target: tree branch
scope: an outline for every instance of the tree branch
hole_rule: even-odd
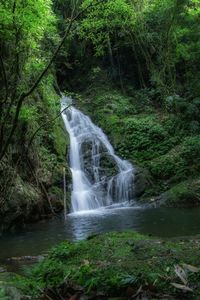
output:
[[[47,122],[42,123],[42,124],[33,134],[29,142],[27,148],[27,152],[30,147],[34,139],[37,134],[42,128],[43,127],[47,124],[50,123],[54,122],[56,119],[60,117],[60,114],[61,116],[63,112],[68,109],[71,105],[71,104],[69,105],[65,108],[54,118]]]
[[[80,11],[77,15],[73,17],[74,10],[73,8],[72,15],[72,16],[70,20],[69,24],[63,37],[60,43],[56,49],[54,53],[46,67],[42,72],[30,89],[24,94],[24,98],[28,97],[37,87],[49,69],[55,58],[56,58],[68,35],[74,22],[75,21],[86,11],[92,6],[94,6],[95,5],[91,4],[84,9]],[[101,0],[96,3],[98,4],[104,1],[102,0]]]
[[[31,95],[38,86],[41,81],[46,74],[60,50],[64,43],[70,31],[74,21],[78,19],[81,15],[91,7],[95,4],[92,3],[80,11],[76,16],[72,16],[70,20],[69,24],[63,37],[60,43],[54,52],[46,67],[45,68],[28,91],[22,93],[19,98],[17,105],[15,114],[10,133],[1,152],[0,153],[0,161],[3,158],[11,142],[14,133],[18,123],[19,114],[21,109],[22,104],[25,99],[26,98]],[[106,1],[104,0],[99,0],[95,5],[99,5],[101,3]],[[74,9],[73,8],[72,14],[74,13]]]
[[[5,85],[6,94],[5,99],[1,104],[1,105],[7,102],[8,94],[8,82],[5,68],[2,56],[1,55],[0,53],[0,61],[1,63],[3,76]]]

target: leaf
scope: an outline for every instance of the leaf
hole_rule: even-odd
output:
[[[178,289],[182,289],[181,290],[193,292],[193,290],[187,286],[186,285],[182,285],[177,283],[171,283],[171,285]]]
[[[187,275],[183,268],[178,265],[175,265],[175,272],[176,274],[185,285],[187,285]]]
[[[187,264],[182,264],[183,267],[193,273],[196,273],[200,271],[200,268],[198,268],[194,266]]]
[[[83,260],[83,265],[87,266],[91,265],[90,264],[89,260],[85,260],[87,259]]]
[[[128,275],[126,276],[122,279],[121,284],[124,285],[132,284],[136,281],[136,277],[131,275]]]

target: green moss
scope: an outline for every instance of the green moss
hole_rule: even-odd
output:
[[[174,148],[166,154],[155,159],[150,161],[147,165],[152,174],[155,178],[166,179],[173,181],[181,180],[185,179],[189,176],[194,176],[199,174],[200,162],[199,154],[200,152],[200,136],[195,136],[193,137],[185,137],[182,143]]]
[[[128,149],[128,151],[131,159],[137,163],[145,165],[145,161],[158,157],[168,152],[172,146],[176,143],[176,140],[170,136],[168,132],[158,118],[156,114],[150,115],[138,115],[134,117],[124,119],[122,124],[121,131],[121,135],[122,137],[121,142],[118,147],[120,153],[125,154]]]
[[[2,272],[4,273],[0,273],[0,300],[18,300],[22,299],[22,295],[19,290],[14,287],[13,282],[15,279],[15,274],[10,273],[6,272]]]
[[[180,147],[176,147],[170,151],[166,154],[158,157],[159,158],[154,159],[147,163],[148,168],[154,178],[158,179],[167,180],[171,179],[175,177],[177,181],[179,178],[179,180],[183,178],[185,170],[185,166],[184,161],[181,157],[180,154]]]
[[[188,168],[189,171],[194,174],[195,173],[199,173],[200,163],[200,135],[195,135],[197,136],[186,137],[182,145],[181,154],[182,159],[184,159]]]
[[[165,205],[169,206],[173,206],[175,207],[177,206],[182,207],[187,206],[185,207],[194,206],[199,206],[200,204],[200,179],[195,179],[197,180],[190,180],[182,182],[176,185],[166,192],[166,197],[167,201],[166,201]]]
[[[191,240],[164,241],[149,238],[131,231],[120,233],[111,233],[97,236],[85,241],[72,244],[67,242],[62,243],[52,250],[44,261],[34,268],[31,274],[25,280],[19,279],[22,284],[23,281],[23,289],[30,293],[30,286],[32,287],[35,294],[39,293],[38,288],[51,287],[55,288],[67,279],[83,286],[89,292],[92,290],[104,291],[110,296],[115,296],[124,295],[125,289],[129,286],[136,290],[142,285],[146,289],[150,289],[153,283],[155,292],[171,294],[175,296],[177,291],[171,286],[170,282],[176,282],[181,283],[174,271],[174,265],[184,263],[193,265],[199,267],[200,254],[198,250],[198,242]],[[191,299],[196,299],[200,292],[200,285],[197,279],[199,272],[193,279],[189,280],[189,285],[195,286],[194,293],[189,295]]]
[[[53,128],[53,129],[54,147],[59,159],[63,161],[65,160],[67,149],[68,144],[69,146],[69,138],[65,129],[63,125],[61,120],[60,120],[56,122]]]

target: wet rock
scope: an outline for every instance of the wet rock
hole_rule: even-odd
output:
[[[87,175],[88,178],[92,184],[95,182],[95,175],[96,171],[95,168],[98,168],[99,180],[103,181],[106,177],[108,178],[117,174],[118,170],[117,164],[113,157],[108,152],[104,145],[99,141],[99,144],[96,144],[96,139],[95,142],[91,140],[87,140],[82,143],[81,148],[82,155],[81,156],[81,162],[84,170]]]
[[[21,297],[23,297],[19,290],[17,288],[10,286],[5,283],[5,284],[0,285],[0,287],[2,290],[4,294],[3,297],[5,297],[0,299],[11,300],[20,300],[24,299]]]
[[[0,267],[0,273],[2,273],[6,272],[6,269],[2,267]]]
[[[26,256],[16,257],[12,257],[7,260],[10,262],[29,262],[33,263],[40,262],[44,259],[44,256],[38,255],[40,256]]]
[[[141,197],[148,188],[151,187],[152,183],[151,184],[151,179],[150,175],[147,170],[140,168],[136,168],[134,182],[134,186],[135,196],[137,197]]]

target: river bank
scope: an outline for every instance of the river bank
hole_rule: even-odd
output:
[[[119,297],[116,299],[141,299],[142,295],[146,299],[199,299],[200,295],[199,249],[200,241],[199,236],[192,238],[183,238],[166,240],[144,236],[132,231],[119,233],[109,233],[88,238],[87,240],[76,243],[63,242],[50,251],[47,257],[40,263],[26,276],[19,276],[16,281],[18,288],[22,289],[24,294],[31,295],[33,299],[69,299],[95,299],[108,299]]]
[[[27,294],[27,287],[32,285],[31,280],[35,281],[35,287],[42,284],[37,282],[37,278],[43,278],[42,288],[48,285],[48,278],[55,277],[60,280],[58,286],[62,282],[65,276],[60,274],[60,269],[68,272],[73,266],[73,271],[70,276],[80,273],[78,276],[83,272],[83,282],[79,283],[77,276],[75,282],[83,287],[82,292],[87,292],[87,275],[92,281],[100,280],[110,286],[112,280],[113,272],[107,271],[107,265],[109,270],[115,270],[117,278],[113,277],[114,282],[117,281],[112,290],[117,289],[121,296],[126,297],[125,293],[128,286],[121,286],[121,281],[125,275],[135,276],[135,270],[139,279],[138,284],[141,284],[139,273],[143,274],[143,280],[157,274],[155,279],[161,280],[159,276],[168,276],[170,266],[170,276],[173,284],[174,272],[174,265],[185,263],[199,267],[199,221],[199,209],[153,208],[123,208],[116,209],[104,209],[100,211],[68,215],[66,220],[57,218],[32,225],[26,230],[17,234],[4,236],[0,242],[1,253],[0,262],[2,269],[1,281],[7,285],[10,281],[10,276],[7,272],[15,273],[21,274],[17,280],[17,287],[23,287],[23,293]],[[36,267],[39,272],[32,277],[24,273],[24,267],[28,268],[30,274],[30,266],[41,260],[45,260]],[[93,262],[97,271],[97,279],[95,272],[89,273],[91,268],[83,267],[85,261]],[[48,257],[49,250],[51,247],[56,247],[56,258]],[[161,287],[156,285],[157,293],[166,293]],[[172,286],[166,278],[165,287]],[[71,248],[75,247],[77,251],[71,253]],[[73,282],[72,291],[77,292]],[[175,299],[195,299],[199,298],[173,298]],[[119,233],[104,233],[117,230]],[[162,262],[167,265],[166,269],[162,266]],[[131,265],[127,270],[124,264]],[[133,290],[139,289],[137,283]],[[42,272],[48,273],[47,279]],[[122,233],[128,229],[129,233]],[[135,233],[133,229],[141,233]],[[95,262],[98,256],[99,262]],[[13,280],[10,284],[13,288]],[[106,294],[106,297],[114,294]],[[61,256],[66,257],[63,261]],[[194,294],[189,293],[188,297]]]
[[[191,236],[199,234],[200,222],[199,218],[200,210],[196,208],[192,209],[168,208],[151,208],[139,206],[137,207],[124,207],[112,209],[110,208],[87,212],[67,215],[66,221],[62,215],[52,219],[40,221],[39,223],[30,225],[18,232],[4,235],[0,240],[0,261],[5,264],[8,259],[13,257],[32,256],[36,256],[47,252],[48,249],[65,240],[73,242],[86,239],[91,235],[113,231],[117,231],[134,230],[141,234],[154,236],[160,238],[173,238],[181,236]]]

